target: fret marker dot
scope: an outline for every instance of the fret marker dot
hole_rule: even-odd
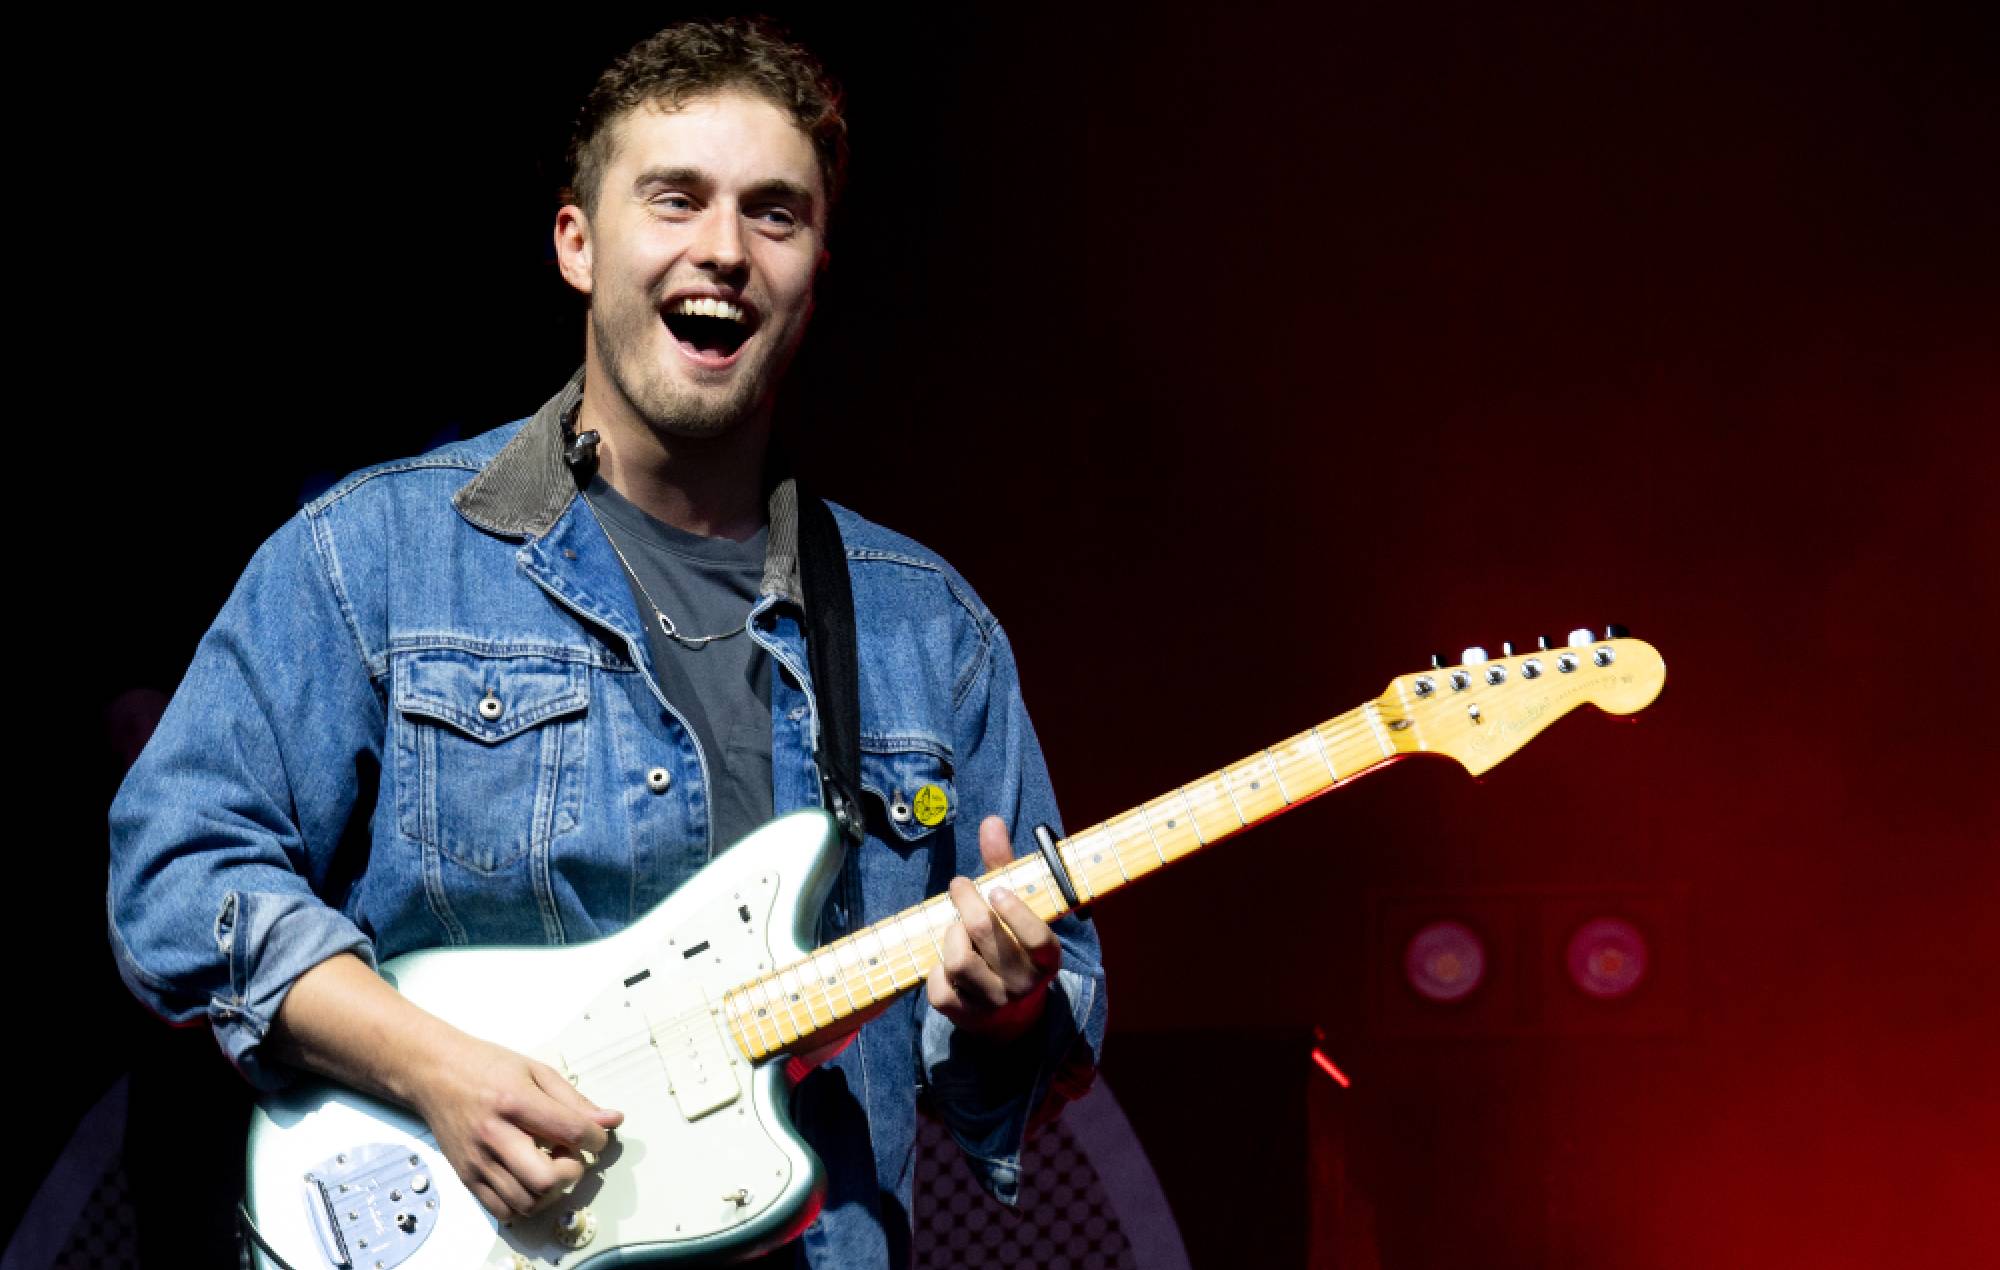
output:
[[[1171,829],[1175,828],[1177,824],[1177,820],[1170,819],[1165,826]]]
[[[1261,782],[1253,780],[1251,783],[1250,788],[1254,790],[1259,789]]]
[[[797,993],[790,994],[790,999],[792,1002],[796,1002],[800,999]]]

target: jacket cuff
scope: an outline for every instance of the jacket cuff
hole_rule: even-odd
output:
[[[1052,1119],[1061,1106],[1087,1089],[1095,1074],[1095,1056],[1084,1037],[1096,990],[1093,978],[1061,968],[1050,985],[1041,1024],[1012,1041],[996,1044],[963,1032],[923,1001],[921,1056],[933,1110],[949,1129],[984,1190],[1006,1205],[1018,1205],[1021,1154],[1030,1130]]]
[[[309,969],[334,956],[353,952],[375,968],[374,950],[366,935],[343,915],[310,896],[279,893],[227,891],[213,930],[218,949],[228,966],[228,988],[210,997],[206,1012],[220,1046],[244,1078],[261,1091],[277,1091],[294,1079],[293,1070],[268,1059],[262,1046],[268,1029],[292,984]]]

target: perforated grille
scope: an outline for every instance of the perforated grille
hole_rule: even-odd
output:
[[[1041,1270],[1136,1270],[1137,1263],[1092,1165],[1061,1122],[1045,1129],[1029,1146],[1023,1160],[1023,1182],[1018,1210],[1001,1205],[982,1191],[944,1128],[926,1119],[920,1123],[917,1183],[914,1198],[914,1262],[918,1268],[1037,1268]]]

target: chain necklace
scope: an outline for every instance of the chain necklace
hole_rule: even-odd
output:
[[[586,495],[585,500],[595,514],[600,527],[628,575],[652,609],[663,633],[686,648],[701,649],[712,643],[743,634],[748,623],[713,635],[691,636],[682,634],[671,619],[651,596],[643,581],[629,562],[609,528],[608,519]]]

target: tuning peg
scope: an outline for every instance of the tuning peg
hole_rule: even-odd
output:
[[[1569,632],[1568,641],[1569,647],[1574,648],[1588,647],[1595,642],[1594,633],[1588,628],[1578,628]]]
[[[1485,663],[1488,659],[1488,655],[1483,647],[1473,646],[1464,650],[1461,655],[1461,663],[1469,665]]]
[[[1624,626],[1616,624],[1611,624],[1606,627],[1606,639],[1621,639],[1629,636],[1629,630]]]
[[[1504,657],[1512,657],[1514,654],[1514,647],[1511,641],[1503,641],[1501,655]]]
[[[1430,656],[1431,669],[1443,669],[1445,665],[1444,659],[1441,653],[1433,652]]]
[[[1552,647],[1552,640],[1546,635],[1539,635],[1537,639],[1538,650],[1547,651]]]

